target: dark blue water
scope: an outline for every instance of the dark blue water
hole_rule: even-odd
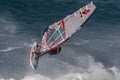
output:
[[[70,14],[75,11],[89,2],[91,1],[89,0],[0,0],[0,80],[119,80],[120,78],[120,22],[120,1],[118,0],[94,0],[95,3],[97,7],[97,9],[94,14],[76,35],[63,45],[62,46],[62,50],[60,54],[56,56],[52,56],[46,55],[40,58],[39,66],[37,70],[36,71],[31,69],[29,62],[29,52],[32,45],[35,41],[36,41],[40,42],[42,37],[43,30],[48,26]]]

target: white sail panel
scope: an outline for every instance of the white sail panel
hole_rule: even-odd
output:
[[[81,8],[72,14],[67,16],[65,19],[66,35],[66,38],[69,38],[70,37],[77,31],[81,28],[82,24],[84,24],[86,21],[94,11],[95,11],[96,7],[92,1],[91,3],[90,3],[84,7],[82,8]]]

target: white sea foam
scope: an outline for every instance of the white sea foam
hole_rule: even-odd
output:
[[[28,73],[23,79],[20,80],[119,80],[120,78],[120,69],[115,66],[108,68],[105,67],[102,63],[98,62],[95,61],[94,58],[93,58],[90,56],[83,56],[81,57],[85,57],[80,59],[79,57],[79,61],[81,60],[87,67],[86,69],[82,68],[83,70],[84,71],[79,71],[79,69],[78,72],[76,68],[76,71],[74,68],[76,67],[71,67],[73,68],[73,72],[71,69],[71,71],[67,73],[63,73],[61,76],[61,74],[59,75],[58,73],[58,77],[52,78],[44,76],[40,74],[29,75]],[[86,60],[85,62],[85,58],[87,59],[88,58],[87,62]],[[79,67],[78,69],[80,68],[80,66],[77,67]],[[68,65],[69,67],[69,64]]]
[[[21,48],[22,47],[7,47],[9,48],[1,49],[0,52],[7,52],[17,49]]]
[[[4,49],[0,49],[0,52],[8,52],[18,49],[26,47],[28,48],[32,47],[33,44],[25,43],[21,46],[17,47],[8,46],[8,47]]]
[[[37,74],[36,75],[32,75],[26,76],[22,79],[20,80],[50,80],[50,79],[44,76]]]
[[[105,68],[104,69],[102,65],[98,67],[98,66],[99,65],[95,66],[92,68],[88,69],[88,73],[87,71],[82,73],[72,73],[64,74],[64,76],[61,76],[57,78],[53,79],[43,76],[39,75],[41,74],[32,75],[28,75],[26,76],[22,79],[20,80],[119,80],[120,78],[120,70],[114,66],[114,67],[106,69]]]
[[[0,80],[16,80],[13,78],[6,79],[4,78],[0,78]]]

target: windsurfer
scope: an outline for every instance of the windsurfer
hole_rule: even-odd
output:
[[[38,55],[40,55],[46,53],[50,54],[51,55],[55,55],[60,53],[61,49],[61,48],[62,47],[58,46],[51,50],[46,52],[42,53],[40,51],[41,46],[40,45],[36,43],[36,49],[32,52]]]

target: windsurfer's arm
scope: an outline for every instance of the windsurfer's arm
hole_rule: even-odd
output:
[[[46,54],[50,53],[50,50],[45,50],[47,51],[41,52],[42,53],[38,56],[40,57]]]

